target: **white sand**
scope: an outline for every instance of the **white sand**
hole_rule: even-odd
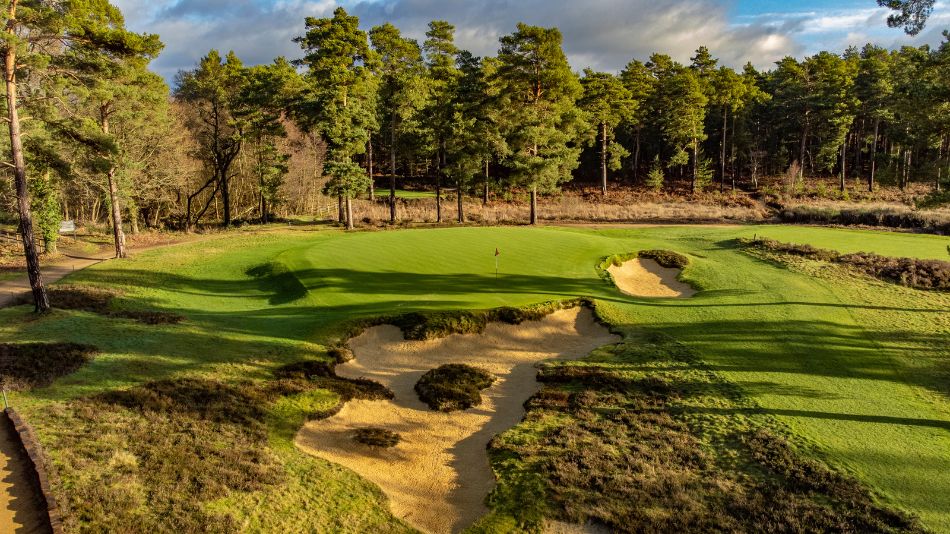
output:
[[[621,266],[611,265],[608,270],[616,285],[624,293],[632,296],[643,297],[692,297],[697,291],[689,285],[678,280],[679,269],[662,267],[653,259],[635,259],[625,262]]]
[[[569,359],[581,358],[597,347],[621,341],[596,322],[591,311],[581,308],[556,312],[542,320],[518,325],[490,324],[482,334],[456,335],[429,341],[405,341],[396,326],[373,327],[349,342],[356,359],[337,367],[338,375],[352,378],[363,377],[378,381],[395,391],[394,401],[350,401],[336,416],[306,424],[297,435],[296,442],[301,449],[347,467],[380,486],[389,497],[392,513],[419,529],[431,533],[458,532],[487,511],[483,501],[495,483],[485,448],[492,437],[517,424],[524,416],[523,403],[540,388],[536,380],[536,363],[552,358]],[[469,363],[494,373],[499,379],[482,393],[483,404],[464,411],[448,413],[434,412],[418,399],[413,387],[423,372],[447,363]],[[371,426],[384,428],[400,433],[403,440],[393,449],[373,449],[352,440],[353,429]]]

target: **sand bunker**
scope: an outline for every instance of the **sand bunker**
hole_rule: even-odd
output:
[[[349,342],[356,359],[336,367],[338,375],[353,378],[364,377],[380,382],[395,391],[394,401],[351,400],[336,416],[306,424],[297,435],[296,442],[301,449],[347,467],[380,486],[389,497],[392,512],[421,530],[433,533],[458,532],[487,511],[483,501],[495,484],[486,453],[487,442],[494,436],[517,424],[524,416],[523,404],[538,388],[535,364],[551,358],[578,359],[598,347],[621,341],[594,321],[592,312],[585,308],[557,311],[542,320],[513,325],[492,323],[483,334],[457,335],[430,341],[405,341],[399,329],[392,326],[373,327]],[[448,413],[434,412],[419,400],[412,387],[424,372],[447,363],[466,363],[493,372],[499,379],[482,393],[483,404],[463,411]],[[356,443],[352,438],[355,428],[382,427],[400,433],[403,441],[391,449],[376,449]]]
[[[621,266],[611,265],[608,270],[616,285],[624,293],[632,296],[643,297],[692,297],[697,291],[689,285],[678,280],[679,269],[663,267],[651,259],[635,259],[625,262]]]

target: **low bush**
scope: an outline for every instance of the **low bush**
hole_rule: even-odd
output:
[[[390,448],[394,447],[402,440],[399,434],[386,429],[375,427],[358,428],[354,433],[353,438],[356,442],[376,448]]]
[[[390,389],[375,381],[362,378],[352,379],[336,376],[335,368],[336,362],[311,360],[288,364],[277,369],[273,374],[278,378],[288,380],[305,380],[317,387],[328,389],[338,394],[341,398],[341,404],[353,399],[380,400],[390,400],[394,398],[394,393]]]
[[[950,221],[945,217],[911,211],[901,211],[890,209],[846,209],[824,208],[805,206],[795,206],[780,210],[778,216],[781,221],[789,223],[858,226],[874,226],[896,228],[924,230],[942,234],[950,234]]]
[[[136,310],[114,309],[112,303],[119,293],[114,291],[86,286],[56,285],[48,288],[49,297],[52,307],[59,309],[84,311],[110,317],[129,319],[150,325],[171,324],[176,324],[182,321],[184,317],[172,313],[148,310]],[[32,296],[25,296],[21,304],[32,302]]]
[[[929,289],[945,291],[950,290],[950,262],[938,260],[930,260],[911,258],[895,258],[869,253],[840,254],[835,251],[816,248],[809,245],[790,244],[768,239],[758,239],[752,240],[744,239],[739,242],[747,248],[769,253],[786,254],[839,264],[848,266],[872,277],[888,282],[918,289]]]
[[[415,386],[415,390],[421,400],[432,409],[447,412],[467,409],[481,403],[481,390],[488,388],[496,379],[492,374],[484,370],[464,364],[448,364],[426,372],[418,381]]]
[[[645,250],[638,253],[638,257],[644,259],[651,259],[656,261],[661,267],[683,269],[689,264],[689,259],[685,256],[675,252],[664,250]]]
[[[48,386],[57,378],[73,373],[90,360],[98,351],[95,347],[71,343],[37,343],[11,344],[1,343],[0,348],[0,387],[7,390],[20,391]]]

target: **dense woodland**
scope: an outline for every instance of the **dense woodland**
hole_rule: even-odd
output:
[[[515,32],[500,39],[497,56],[477,57],[456,47],[452,24],[433,20],[421,44],[388,23],[365,30],[341,7],[330,18],[307,18],[296,41],[302,49],[299,58],[278,58],[268,65],[247,66],[233,53],[208,52],[193,69],[179,73],[172,88],[147,68],[163,47],[158,36],[127,31],[120,11],[105,0],[47,2],[11,1],[6,6],[5,93],[11,136],[3,141],[13,178],[0,185],[0,217],[38,229],[47,248],[53,248],[61,219],[111,226],[119,258],[125,255],[124,233],[141,227],[191,229],[199,225],[272,220],[275,216],[330,211],[351,229],[357,219],[350,200],[362,195],[389,206],[391,223],[401,219],[394,191],[408,182],[435,190],[439,222],[444,188],[457,189],[457,220],[465,221],[464,203],[524,192],[531,201],[530,222],[535,223],[537,198],[572,180],[598,183],[604,192],[619,182],[691,194],[703,190],[755,190],[762,175],[783,175],[800,182],[814,176],[838,176],[841,189],[926,181],[938,190],[950,173],[950,36],[939,46],[890,50],[871,45],[799,59],[787,57],[767,71],[721,65],[704,46],[684,65],[661,53],[632,61],[619,73],[572,70],[564,53],[559,30],[519,24]],[[892,23],[918,32],[933,2],[883,2],[896,10]],[[24,235],[28,259],[34,238]]]

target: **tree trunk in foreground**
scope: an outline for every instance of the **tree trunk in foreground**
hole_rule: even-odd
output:
[[[16,49],[14,42],[8,42],[5,52],[5,81],[9,131],[20,222],[20,231],[23,242],[28,274],[37,312],[47,312],[50,308],[48,295],[43,284],[35,241],[26,172],[17,106]],[[6,31],[11,39],[15,36],[17,0],[12,0],[8,8],[8,19]]]

